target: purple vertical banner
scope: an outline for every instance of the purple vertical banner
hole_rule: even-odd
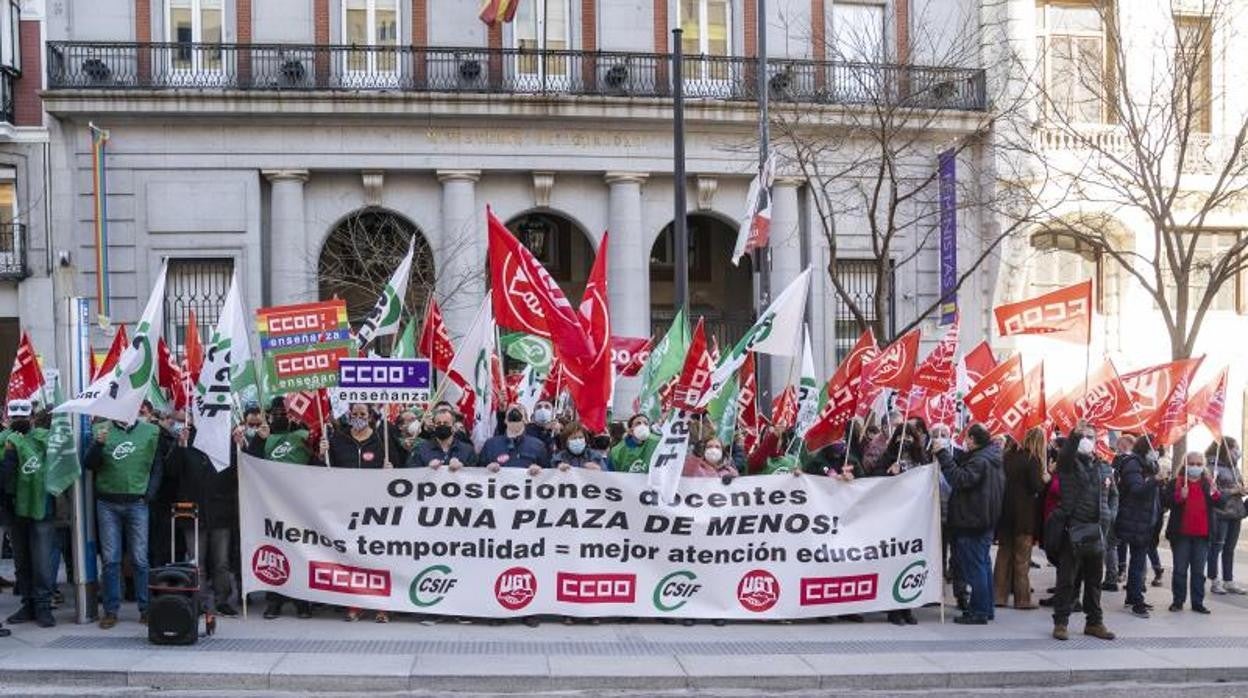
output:
[[[956,151],[951,148],[938,155],[938,166],[940,221],[940,280],[941,284],[940,325],[948,325],[954,323],[957,313],[956,291],[958,283],[957,250],[957,220],[956,211],[957,205],[956,182]]]

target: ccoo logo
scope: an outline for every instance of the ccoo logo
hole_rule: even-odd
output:
[[[263,545],[258,547],[253,555],[252,566],[254,576],[264,583],[280,587],[288,581],[290,574],[290,567],[288,559],[280,549],[270,545]]]
[[[738,602],[748,611],[755,612],[764,612],[774,607],[778,601],[780,593],[780,586],[776,577],[769,572],[761,569],[757,569],[746,573],[739,582],[737,589]]]
[[[536,595],[537,587],[535,575],[525,567],[512,567],[502,572],[495,581],[495,595],[499,604],[508,610],[515,611],[522,609],[528,605]]]

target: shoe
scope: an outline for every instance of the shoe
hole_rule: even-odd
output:
[[[344,619],[347,622],[355,622],[360,619],[361,611],[357,609],[352,608],[347,610]]]
[[[1174,612],[1181,612],[1183,609],[1183,605],[1178,603],[1172,603],[1169,607],[1169,611]]]
[[[902,619],[906,625],[917,625],[918,623],[917,619],[911,610],[907,609],[903,611],[902,610],[901,615]]]
[[[1016,605],[1012,607],[1016,610],[1035,610],[1039,608],[1039,605],[1032,603],[1034,604],[1022,605]]]
[[[1206,607],[1202,605],[1198,606],[1197,605],[1193,605],[1191,610],[1197,613],[1204,615],[1210,615],[1211,611]]]
[[[1086,625],[1083,634],[1104,640],[1114,640],[1116,636],[1113,632],[1109,631],[1103,624]]]
[[[61,606],[64,602],[64,597],[61,591],[57,590],[58,591],[53,592],[51,603],[54,608]]]
[[[969,599],[964,597],[956,597],[956,606],[959,611],[964,612],[969,611]]]
[[[374,619],[376,623],[385,624],[390,622],[390,618],[388,613],[384,611],[377,611]]]
[[[988,619],[980,616],[968,615],[957,615],[953,620],[953,622],[960,625],[988,625]]]
[[[1149,609],[1142,604],[1137,604],[1132,606],[1131,613],[1137,617],[1146,619],[1150,617]]]
[[[296,617],[300,619],[308,619],[312,617],[311,607],[307,605],[300,605],[296,607]]]
[[[55,626],[56,622],[49,607],[40,611],[36,612],[35,621],[36,625],[41,628],[50,628]]]
[[[282,613],[281,604],[268,604],[263,613],[263,619],[274,619],[280,617]]]
[[[0,638],[8,637],[12,634],[10,630],[1,626],[0,627]]]
[[[148,625],[148,615],[146,611],[140,613],[139,623],[143,625]]]
[[[15,587],[14,581],[8,579],[0,576],[0,589]]]
[[[1053,638],[1060,641],[1066,641],[1069,639],[1068,630],[1066,625],[1055,625],[1052,634]]]
[[[238,616],[238,613],[231,605],[224,603],[216,605],[216,613],[223,617],[233,618]]]
[[[99,622],[99,627],[104,630],[109,630],[116,626],[118,622],[116,614],[106,613]]]
[[[1213,581],[1210,587],[1210,593],[1215,594],[1221,595],[1227,593],[1221,581]]]
[[[1231,580],[1223,584],[1225,591],[1230,594],[1241,595],[1248,594],[1248,590],[1240,586]]]
[[[29,622],[35,620],[35,613],[33,607],[28,605],[23,604],[18,610],[6,618],[4,622],[13,625]]]
[[[712,620],[712,625],[716,627],[722,627],[726,626],[726,620],[718,618]]]
[[[1115,582],[1110,581],[1108,582],[1104,582],[1101,587],[1102,591],[1109,592],[1115,592],[1119,591],[1119,585]]]

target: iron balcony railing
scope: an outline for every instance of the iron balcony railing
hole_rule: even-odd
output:
[[[7,280],[20,280],[25,278],[29,275],[26,268],[26,227],[23,223],[0,223],[0,279]]]
[[[48,89],[149,90],[190,89],[306,91],[323,90],[664,97],[671,95],[670,54],[505,49],[339,46],[322,45],[83,42],[47,42]],[[985,110],[985,71],[978,69],[779,59],[769,63],[770,98],[779,101],[826,104],[907,104],[932,109]],[[684,57],[685,94],[689,99],[755,100],[758,90],[755,59],[696,55]]]

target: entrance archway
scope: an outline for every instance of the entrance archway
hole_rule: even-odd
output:
[[[554,278],[569,301],[574,305],[580,302],[595,255],[595,250],[586,232],[571,218],[553,209],[541,208],[524,212],[509,219],[505,225],[529,250]]]
[[[415,252],[404,304],[408,315],[417,316],[423,313],[426,301],[432,293],[435,285],[435,271],[433,254],[426,238],[414,224],[404,216],[384,208],[367,208],[351,213],[338,222],[324,243],[318,261],[318,283],[320,298],[327,299],[336,297],[346,300],[349,319],[353,326],[358,326],[375,304],[381,291],[407,252],[410,240],[415,237]]]
[[[708,338],[717,337],[721,350],[731,346],[742,337],[755,320],[751,258],[743,257],[739,266],[732,266],[731,259],[737,232],[736,227],[714,214],[692,213],[687,216],[689,247],[689,302],[691,323],[703,315]],[[666,332],[674,316],[674,251],[672,226],[670,222],[658,235],[650,251],[649,273],[652,333],[657,339]]]

